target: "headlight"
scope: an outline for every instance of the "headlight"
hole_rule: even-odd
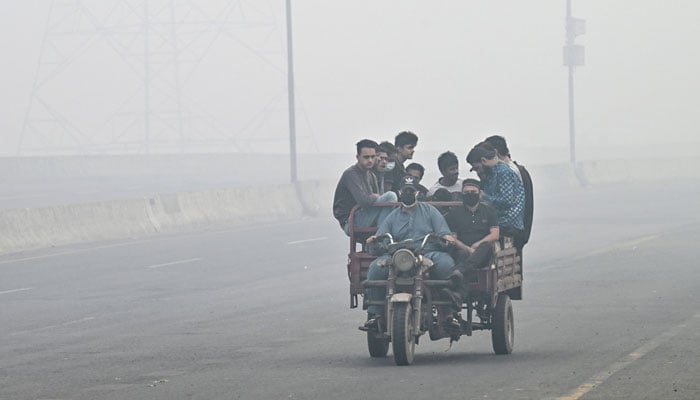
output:
[[[415,263],[415,258],[413,254],[410,250],[404,249],[400,249],[393,254],[392,259],[392,263],[398,270],[402,272],[406,272],[413,268]]]

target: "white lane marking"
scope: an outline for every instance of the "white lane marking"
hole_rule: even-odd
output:
[[[73,250],[55,253],[43,255],[20,258],[14,259],[4,260],[0,261],[0,265],[13,263],[18,262],[30,261],[34,260],[54,257],[58,256],[67,255],[78,254],[88,252],[91,250],[102,249],[128,246],[134,244],[138,242],[125,242],[123,243],[119,243],[108,245],[98,246],[90,248]]]
[[[200,258],[191,258],[193,259],[180,260],[166,263],[151,265],[142,268],[153,269],[169,266],[182,264],[194,262],[199,261],[202,259]]]
[[[602,254],[617,250],[621,250],[630,248],[634,248],[639,245],[643,243],[657,239],[660,236],[656,235],[649,235],[624,242],[590,252],[582,256],[584,258],[588,257]]]
[[[613,375],[627,367],[675,336],[687,328],[689,324],[692,324],[692,320],[700,318],[700,313],[693,316],[682,323],[665,332],[636,349],[627,355],[621,360],[611,364],[590,378],[583,384],[567,395],[557,399],[559,400],[577,400],[595,388],[602,384]]]
[[[317,237],[319,238],[304,239],[306,240],[291,241],[286,244],[288,245],[293,245],[305,243],[318,241],[322,241],[327,239],[327,237]]]
[[[580,261],[588,258],[618,250],[634,249],[640,244],[657,239],[660,235],[650,235],[628,241],[619,243],[589,252],[582,255],[569,257],[565,257],[566,262]],[[558,262],[552,265],[547,265],[533,270],[532,272],[535,273],[561,268],[563,262]]]
[[[45,197],[42,195],[15,195],[13,196],[4,196],[0,197],[0,200],[8,200],[25,199],[29,199]]]
[[[149,237],[127,242],[121,242],[112,244],[96,246],[88,248],[71,250],[62,252],[21,258],[4,260],[0,260],[0,265],[54,257],[59,256],[76,254],[88,252],[96,250],[119,247],[132,246],[152,242],[179,239],[187,237],[199,236],[207,234],[216,234],[232,232],[245,232],[254,231],[262,229],[269,229],[272,227],[287,226],[309,222],[309,220],[303,220],[280,222],[273,225],[269,224],[253,226],[222,229],[218,230],[204,231],[174,235],[174,236]]]
[[[0,295],[6,294],[19,292],[26,291],[34,289],[35,288],[30,287],[28,288],[23,288],[8,290],[4,291],[0,291]]]
[[[23,334],[40,332],[43,331],[72,325],[89,321],[96,319],[95,317],[86,317],[81,319],[70,321],[59,324],[47,326],[39,328],[21,331],[15,332],[10,334],[10,336],[14,336]]]

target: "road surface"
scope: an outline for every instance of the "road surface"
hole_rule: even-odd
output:
[[[488,331],[465,337],[448,349],[448,341],[421,341],[412,367],[396,367],[392,358],[372,359],[367,354],[365,338],[357,328],[364,320],[363,311],[349,308],[346,270],[347,239],[331,217],[121,241],[63,247],[0,257],[0,399],[580,399],[700,399],[700,267],[697,256],[700,239],[700,181],[667,182],[654,184],[608,185],[537,194],[536,215],[531,242],[526,248],[524,300],[515,302],[515,350],[510,356],[493,355]]]

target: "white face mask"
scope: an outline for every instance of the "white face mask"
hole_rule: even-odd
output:
[[[384,170],[388,171],[392,171],[395,167],[396,164],[395,161],[389,161],[388,163],[387,161],[386,169]]]

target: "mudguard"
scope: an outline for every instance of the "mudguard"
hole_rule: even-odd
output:
[[[393,295],[392,296],[390,300],[391,303],[402,303],[400,302],[406,303],[410,302],[412,298],[412,294],[408,293],[397,293]]]

